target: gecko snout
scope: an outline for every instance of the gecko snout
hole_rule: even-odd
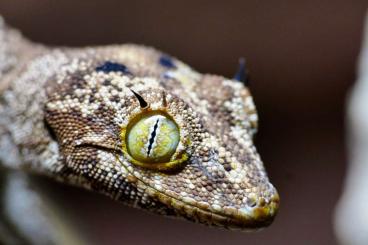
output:
[[[267,226],[271,224],[275,217],[278,211],[279,205],[279,196],[275,190],[275,192],[267,202],[263,197],[255,199],[250,198],[246,207],[239,209],[239,214],[236,218],[240,220],[246,219],[248,222],[244,222],[250,227],[255,228],[262,228]],[[248,224],[249,220],[250,220],[251,224]]]

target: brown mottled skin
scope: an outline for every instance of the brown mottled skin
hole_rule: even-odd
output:
[[[205,224],[229,228],[252,229],[269,225],[277,212],[279,200],[277,192],[269,181],[252,139],[257,127],[257,115],[249,89],[240,82],[219,76],[199,73],[180,61],[152,48],[136,45],[114,45],[102,47],[70,48],[49,48],[29,42],[16,31],[8,28],[0,20],[0,163],[7,168],[20,169],[49,176],[60,181],[103,193],[128,205],[161,214],[181,217]],[[164,111],[173,119],[180,129],[180,142],[176,153],[188,155],[188,159],[171,171],[137,166],[122,148],[125,143],[121,133],[135,116],[146,113],[131,90],[139,94],[149,105],[149,111]]]

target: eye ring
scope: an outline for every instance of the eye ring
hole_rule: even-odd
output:
[[[172,117],[164,111],[145,111],[131,119],[126,128],[122,128],[120,135],[122,143],[122,149],[128,159],[132,163],[141,167],[161,171],[175,170],[183,165],[181,164],[188,160],[188,156],[185,151],[179,151],[178,148],[182,141],[180,133],[180,128]]]

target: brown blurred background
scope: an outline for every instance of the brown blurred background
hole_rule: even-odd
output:
[[[103,196],[45,181],[55,189],[62,204],[69,214],[74,216],[80,230],[95,244],[307,244],[336,244],[332,228],[332,215],[342,187],[346,163],[344,140],[344,108],[345,98],[355,78],[355,65],[361,42],[364,15],[368,1],[287,0],[271,1],[250,0],[226,1],[153,1],[91,0],[87,1],[1,0],[0,5],[0,14],[32,40],[52,45],[82,46],[86,45],[134,42],[155,46],[179,58],[200,71],[225,75],[231,77],[236,68],[238,56],[247,57],[252,80],[251,86],[260,115],[260,129],[256,142],[272,181],[279,190],[282,200],[280,213],[272,226],[258,233],[242,233],[210,228],[190,223],[148,214],[111,201]]]

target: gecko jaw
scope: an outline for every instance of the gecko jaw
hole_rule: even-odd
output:
[[[259,229],[269,226],[274,219],[278,211],[279,203],[279,196],[277,191],[268,202],[262,201],[257,205],[253,207],[244,207],[239,209],[232,207],[226,207],[219,209],[204,203],[189,203],[174,197],[170,196],[151,187],[146,188],[150,190],[149,192],[162,203],[174,210],[181,216],[186,217],[186,218],[206,225],[223,227],[227,229],[236,230],[242,230],[247,231]]]
[[[202,201],[197,201],[192,198],[182,198],[173,194],[172,195],[161,189],[157,188],[141,178],[133,169],[123,164],[122,165],[129,175],[133,177],[136,186],[141,189],[144,190],[147,195],[163,204],[168,208],[172,210],[180,217],[210,226],[222,227],[227,229],[248,231],[260,229],[269,226],[274,219],[278,211],[279,205],[279,196],[273,185],[269,183],[269,187],[272,189],[273,193],[267,200],[265,198],[256,196],[247,198],[251,200],[250,204],[245,204],[241,208],[236,208],[232,206],[222,206]],[[120,158],[123,155],[115,155],[117,161],[122,162]]]

